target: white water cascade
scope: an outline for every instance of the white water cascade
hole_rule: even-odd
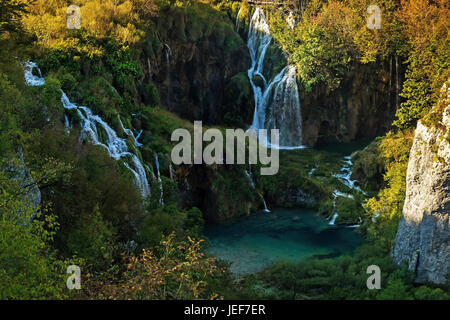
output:
[[[142,144],[138,142],[138,140],[143,131],[144,130],[140,130],[137,135],[136,137],[131,129],[129,129],[125,128],[121,120],[120,115],[118,115],[118,117],[119,123],[122,129],[127,135],[132,137],[133,139],[134,145],[137,147],[141,147],[142,145]]]
[[[236,17],[235,30],[238,34],[239,31],[240,25],[240,15],[242,11],[242,6],[241,6],[238,12]]]
[[[353,180],[351,179],[352,171],[352,155],[344,157],[344,164],[339,173],[333,175],[336,177],[345,185],[350,189],[354,189],[364,194],[365,195],[367,195],[360,187],[356,185],[357,181],[358,180]]]
[[[81,119],[81,132],[80,141],[86,139],[95,145],[98,145],[106,149],[111,157],[117,160],[122,158],[127,159],[124,164],[134,175],[136,184],[139,188],[143,196],[146,197],[150,194],[150,188],[147,179],[145,170],[142,163],[136,155],[128,151],[128,148],[125,139],[119,138],[114,130],[104,121],[98,115],[94,115],[90,108],[82,106],[77,106],[69,100],[66,94],[62,91],[61,101],[65,109],[75,109]],[[24,65],[25,81],[29,86],[40,86],[45,84],[45,81],[41,74],[40,70],[36,64],[32,62],[26,62]],[[101,142],[98,135],[98,128],[102,128],[106,134],[106,143]],[[34,69],[38,71],[39,77],[32,74]],[[132,167],[128,162],[131,162]],[[125,129],[123,130],[128,134]],[[123,125],[120,120],[122,127]]]
[[[367,196],[367,195],[360,187],[356,185],[357,180],[351,180],[352,170],[352,155],[344,157],[344,163],[339,173],[332,175],[338,178],[340,182],[349,188],[349,189],[358,191]],[[329,222],[330,225],[334,225],[337,217],[339,216],[337,212],[335,212],[336,208],[336,201],[338,197],[344,197],[354,199],[354,196],[351,194],[344,193],[336,189],[333,192],[333,209],[334,213],[332,217]],[[347,227],[355,228],[359,227],[359,225],[353,225]]]
[[[294,65],[288,65],[277,75],[272,79],[267,80],[264,74],[264,62],[268,48],[272,40],[269,27],[264,12],[261,8],[257,7],[252,17],[249,28],[248,41],[247,45],[249,49],[252,63],[251,67],[248,71],[248,76],[254,93],[255,107],[253,120],[251,128],[256,129],[279,129],[279,145],[271,146],[281,149],[292,149],[303,148],[302,141],[302,125],[299,95],[296,77],[296,69]],[[261,81],[255,81],[259,77]]]
[[[252,188],[255,190],[255,184],[252,173],[250,170],[245,170],[247,177]],[[268,213],[271,212],[268,208],[265,200],[262,194],[263,193],[258,193],[262,200],[264,205],[264,212]]]
[[[330,219],[329,224],[330,225],[335,225],[336,218],[339,216],[338,213],[334,213],[333,217]]]

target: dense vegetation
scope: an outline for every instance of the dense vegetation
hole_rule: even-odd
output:
[[[0,0],[0,203],[0,299],[195,299],[233,298],[342,299],[449,299],[448,288],[414,284],[412,274],[391,264],[390,254],[405,195],[405,177],[413,129],[417,120],[426,115],[437,100],[439,88],[449,75],[448,6],[444,0],[385,0],[381,2],[385,32],[365,29],[365,11],[370,1],[301,1],[301,20],[293,30],[289,29],[277,10],[270,15],[270,22],[274,37],[298,69],[299,80],[308,91],[319,84],[335,90],[352,63],[376,63],[398,57],[407,67],[395,129],[355,156],[355,164],[364,175],[376,179],[370,184],[373,197],[362,206],[362,197],[355,203],[339,203],[342,223],[352,223],[361,217],[365,220],[361,230],[368,242],[353,255],[333,259],[313,260],[298,264],[281,262],[259,274],[235,281],[221,262],[204,253],[203,214],[198,208],[181,209],[179,205],[180,195],[176,184],[164,170],[161,182],[151,180],[152,190],[164,189],[163,206],[156,191],[149,199],[143,199],[124,164],[109,157],[103,149],[86,142],[80,143],[79,116],[63,108],[60,100],[62,88],[72,100],[89,107],[125,138],[118,120],[119,115],[126,126],[143,130],[138,156],[154,168],[154,153],[159,154],[162,167],[168,168],[171,132],[178,127],[192,128],[189,122],[165,110],[156,86],[148,78],[144,56],[158,55],[164,50],[164,38],[198,40],[205,34],[211,35],[229,51],[235,46],[234,19],[240,7],[243,21],[248,21],[251,8],[241,1],[113,0],[44,1]],[[275,203],[285,186],[299,186],[313,193],[319,201],[315,206],[323,214],[331,214],[331,191],[338,182],[329,175],[338,165],[324,153],[282,154],[283,166],[279,177],[257,177],[257,188]],[[243,206],[254,194],[249,191],[240,172],[229,170],[215,177],[213,186],[224,211]],[[43,87],[29,87],[24,84],[21,61],[36,60],[47,80]],[[66,267],[72,264],[80,265],[83,271],[83,291],[69,291],[66,287]],[[367,291],[365,267],[378,264],[383,272],[383,290]],[[69,4],[80,5],[83,27],[79,30],[66,28],[66,9]],[[176,25],[176,15],[188,15],[199,24],[189,26],[187,35],[180,25],[178,35],[164,34],[170,24]],[[38,186],[43,199],[37,209],[33,204],[33,195]],[[242,124],[244,120],[230,113],[223,123]],[[68,116],[73,126],[68,134],[64,126],[64,116]],[[307,174],[316,164],[318,168],[312,177]],[[178,175],[186,168],[176,168]]]

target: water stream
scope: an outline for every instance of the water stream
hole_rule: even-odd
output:
[[[93,114],[92,110],[86,107],[77,105],[71,102],[65,93],[62,90],[61,101],[65,109],[71,110],[72,109],[76,110],[81,120],[81,132],[80,141],[85,139],[96,145],[105,148],[111,157],[116,160],[124,159],[124,165],[131,171],[135,178],[135,182],[141,192],[142,196],[147,197],[150,193],[150,188],[147,179],[146,172],[142,163],[136,155],[129,151],[125,139],[120,138],[117,134],[100,116]],[[24,65],[24,72],[25,82],[31,86],[41,86],[45,84],[45,79],[43,78],[40,70],[36,64],[32,62],[26,62]],[[102,142],[100,139],[98,130],[103,130],[106,135],[106,141]],[[124,128],[119,116],[119,120],[126,134],[132,134],[131,130]],[[33,70],[37,71],[39,76],[33,75]],[[138,146],[137,139],[134,139],[136,146]],[[68,122],[67,118],[66,123],[66,130]]]

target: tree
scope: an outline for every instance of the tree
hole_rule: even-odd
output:
[[[21,18],[27,11],[27,7],[30,1],[24,0],[0,0],[0,36],[6,32],[16,32],[21,30]]]
[[[103,282],[92,280],[87,281],[89,295],[94,298],[107,299],[204,299],[214,299],[218,295],[208,290],[208,278],[217,276],[223,272],[216,264],[215,258],[206,257],[202,250],[202,240],[198,241],[190,238],[179,241],[175,240],[175,234],[173,233],[162,240],[160,249],[144,249],[141,255],[130,257],[127,267],[127,271],[123,274],[122,279],[113,284],[106,284],[102,286]],[[97,291],[98,287],[102,290]]]

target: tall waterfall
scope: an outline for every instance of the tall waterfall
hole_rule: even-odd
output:
[[[268,48],[272,40],[269,27],[264,12],[261,8],[257,7],[252,17],[249,28],[248,41],[247,45],[249,49],[252,63],[251,67],[248,71],[248,76],[254,93],[255,107],[253,121],[251,127],[255,129],[279,129],[280,133],[279,142],[279,146],[272,146],[282,149],[289,149],[302,148],[302,124],[299,95],[296,79],[296,70],[295,66],[291,65],[286,66],[281,72],[272,79],[267,80],[264,74],[264,62]],[[254,82],[259,77],[262,81]]]
[[[90,108],[82,106],[77,106],[69,100],[66,94],[62,91],[61,101],[65,109],[75,109],[81,119],[81,133],[80,140],[86,139],[95,145],[99,145],[107,150],[110,156],[116,160],[123,158],[125,159],[124,164],[133,174],[135,178],[135,182],[144,197],[150,195],[150,188],[148,183],[144,166],[136,155],[128,151],[126,140],[118,137],[116,132],[104,121],[98,115],[94,115]],[[41,74],[39,69],[35,63],[31,62],[24,63],[25,82],[31,86],[40,86],[46,83]],[[106,143],[100,141],[98,133],[99,128],[103,129],[106,134]],[[38,70],[39,76],[33,74],[33,69]],[[128,135],[132,130],[127,131],[123,128]],[[123,125],[120,120],[122,127]]]

